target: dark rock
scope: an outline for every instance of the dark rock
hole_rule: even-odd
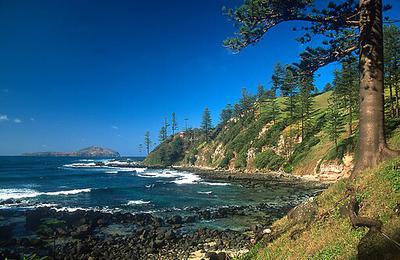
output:
[[[0,240],[7,240],[11,238],[12,236],[12,232],[15,226],[15,224],[11,223],[13,224],[9,224],[0,226]]]
[[[287,215],[288,219],[296,223],[307,223],[313,220],[315,217],[317,213],[318,209],[316,202],[311,197],[310,199],[294,208],[294,209],[290,210]]]
[[[384,237],[377,231],[371,228],[366,235],[360,240],[358,247],[358,252],[357,259],[397,259],[400,255],[400,249],[391,241]]]
[[[170,224],[182,224],[182,217],[178,215],[173,216],[171,219],[170,218],[167,222]]]

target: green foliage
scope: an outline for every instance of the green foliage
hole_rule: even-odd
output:
[[[212,127],[212,122],[211,115],[208,108],[206,107],[203,113],[201,125],[201,129],[203,130],[206,141],[207,142],[209,141],[209,137],[210,131]]]
[[[183,158],[184,154],[184,140],[180,137],[175,137],[177,138],[172,138],[159,145],[159,147],[146,158],[144,162],[151,165],[162,165],[167,166],[172,165],[179,161]],[[193,158],[190,159],[193,160]]]
[[[232,118],[233,114],[233,110],[231,104],[227,104],[223,110],[221,112],[220,116],[220,120],[222,124],[226,124],[228,121],[228,120]]]
[[[267,150],[256,155],[254,162],[257,168],[262,169],[268,169],[276,171],[277,170],[282,166],[284,162],[284,158],[276,154],[271,150]]]
[[[309,137],[304,139],[303,142],[300,143],[295,145],[294,150],[289,160],[290,163],[294,165],[298,163],[305,157],[306,157],[309,152],[313,146],[317,145],[320,141],[321,140],[317,137],[315,136],[311,136]]]
[[[335,148],[337,151],[338,147],[338,140],[341,135],[344,131],[343,117],[340,111],[339,103],[337,99],[337,95],[333,94],[328,100],[328,104],[329,104],[326,115],[327,121],[327,123],[325,129],[331,141],[335,142]]]
[[[227,167],[232,159],[233,159],[234,155],[232,151],[230,150],[226,152],[224,157],[218,166],[218,167],[223,168],[227,168]]]
[[[325,157],[326,160],[336,160],[334,159],[342,160],[345,154],[350,152],[354,152],[355,151],[356,143],[356,138],[355,136],[351,136],[340,141],[337,146],[337,149],[332,149]]]
[[[286,122],[282,121],[278,122],[270,127],[264,135],[259,139],[255,140],[253,147],[254,147],[259,150],[263,147],[267,145],[270,146],[276,146],[278,142],[279,138],[286,126]]]
[[[399,193],[400,191],[400,163],[397,161],[392,162],[392,163],[385,167],[384,171],[378,176],[383,179],[389,181],[393,188],[395,192]]]

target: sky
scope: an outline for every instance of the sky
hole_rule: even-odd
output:
[[[222,13],[222,6],[233,7],[240,4],[241,0],[171,0],[135,1],[74,0],[66,1],[56,0],[24,1],[0,0],[0,155],[18,155],[25,152],[48,151],[73,151],[93,145],[111,148],[125,155],[144,155],[139,150],[145,132],[150,131],[152,141],[157,142],[159,129],[165,117],[170,118],[172,111],[176,113],[180,129],[184,128],[186,118],[189,126],[198,127],[205,107],[210,109],[214,124],[218,122],[221,109],[228,103],[236,103],[244,86],[254,94],[259,83],[269,87],[273,65],[278,61],[285,64],[298,61],[298,55],[305,47],[294,40],[301,34],[291,30],[293,23],[284,24],[272,29],[258,45],[247,48],[238,54],[234,54],[222,46],[223,39],[233,35],[235,29],[230,21]],[[332,82],[332,72],[336,64],[319,69],[315,84],[320,89],[328,82]],[[400,14],[400,3],[395,3],[391,13]]]

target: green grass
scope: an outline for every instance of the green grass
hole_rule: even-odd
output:
[[[260,244],[251,249],[249,253],[241,259],[356,259],[357,255],[357,247],[361,239],[367,232],[368,228],[353,228],[348,218],[340,215],[339,210],[340,206],[344,205],[345,200],[335,207],[336,202],[344,197],[347,185],[346,180],[341,180],[316,197],[319,215],[326,212],[331,212],[324,218],[318,218],[307,227],[301,224],[292,224],[286,216],[273,224],[272,229],[277,230],[287,227],[287,231],[277,239],[268,245],[264,245]],[[384,163],[374,169],[365,171],[359,174],[355,181],[351,184],[356,188],[356,196],[360,203],[360,208],[359,215],[381,220],[383,223],[383,231],[390,236],[394,236],[395,230],[400,230],[400,222],[397,215],[393,210],[396,205],[400,200],[400,159],[396,159]],[[289,236],[294,230],[300,230],[300,234],[294,239]]]

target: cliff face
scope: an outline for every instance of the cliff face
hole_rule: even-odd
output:
[[[352,151],[344,147],[345,152],[341,158],[331,158],[330,154],[335,147],[323,130],[327,105],[327,100],[331,93],[327,92],[315,97],[315,111],[312,126],[307,137],[302,140],[299,122],[289,123],[285,122],[284,115],[274,123],[269,114],[262,111],[260,104],[256,102],[253,108],[239,116],[230,119],[227,123],[218,125],[211,134],[211,140],[207,144],[198,132],[195,138],[186,132],[173,136],[161,144],[146,158],[145,163],[149,164],[170,165],[175,165],[213,169],[224,169],[232,171],[252,172],[273,171],[282,171],[299,175],[308,175],[328,181],[335,181],[345,175],[343,157],[351,155]],[[178,141],[182,145],[175,151],[178,155],[170,156],[167,151],[172,151]],[[284,98],[278,98],[278,104],[282,105]],[[348,164],[348,168],[353,166]]]
[[[119,157],[120,155],[119,153],[110,149],[100,147],[92,146],[80,150],[75,152],[46,152],[28,153],[22,154],[25,156],[32,156],[53,157],[60,157],[64,156],[69,157],[85,157],[89,158],[100,157],[108,157],[106,158],[115,157]]]
[[[260,105],[257,101],[251,110],[237,117],[231,118],[227,123],[218,125],[211,134],[211,140],[207,144],[199,129],[194,132],[180,133],[162,143],[148,156],[144,162],[151,165],[175,165],[213,169],[224,169],[232,171],[255,172],[282,171],[296,175],[305,176],[326,182],[334,182],[341,178],[349,175],[353,166],[354,149],[356,137],[343,133],[339,139],[337,152],[325,129],[326,121],[327,101],[332,92],[327,92],[314,97],[314,110],[308,134],[303,139],[301,133],[301,124],[300,120],[288,123],[283,113],[274,123],[269,114],[262,111]],[[277,102],[282,107],[285,98],[278,98]]]

